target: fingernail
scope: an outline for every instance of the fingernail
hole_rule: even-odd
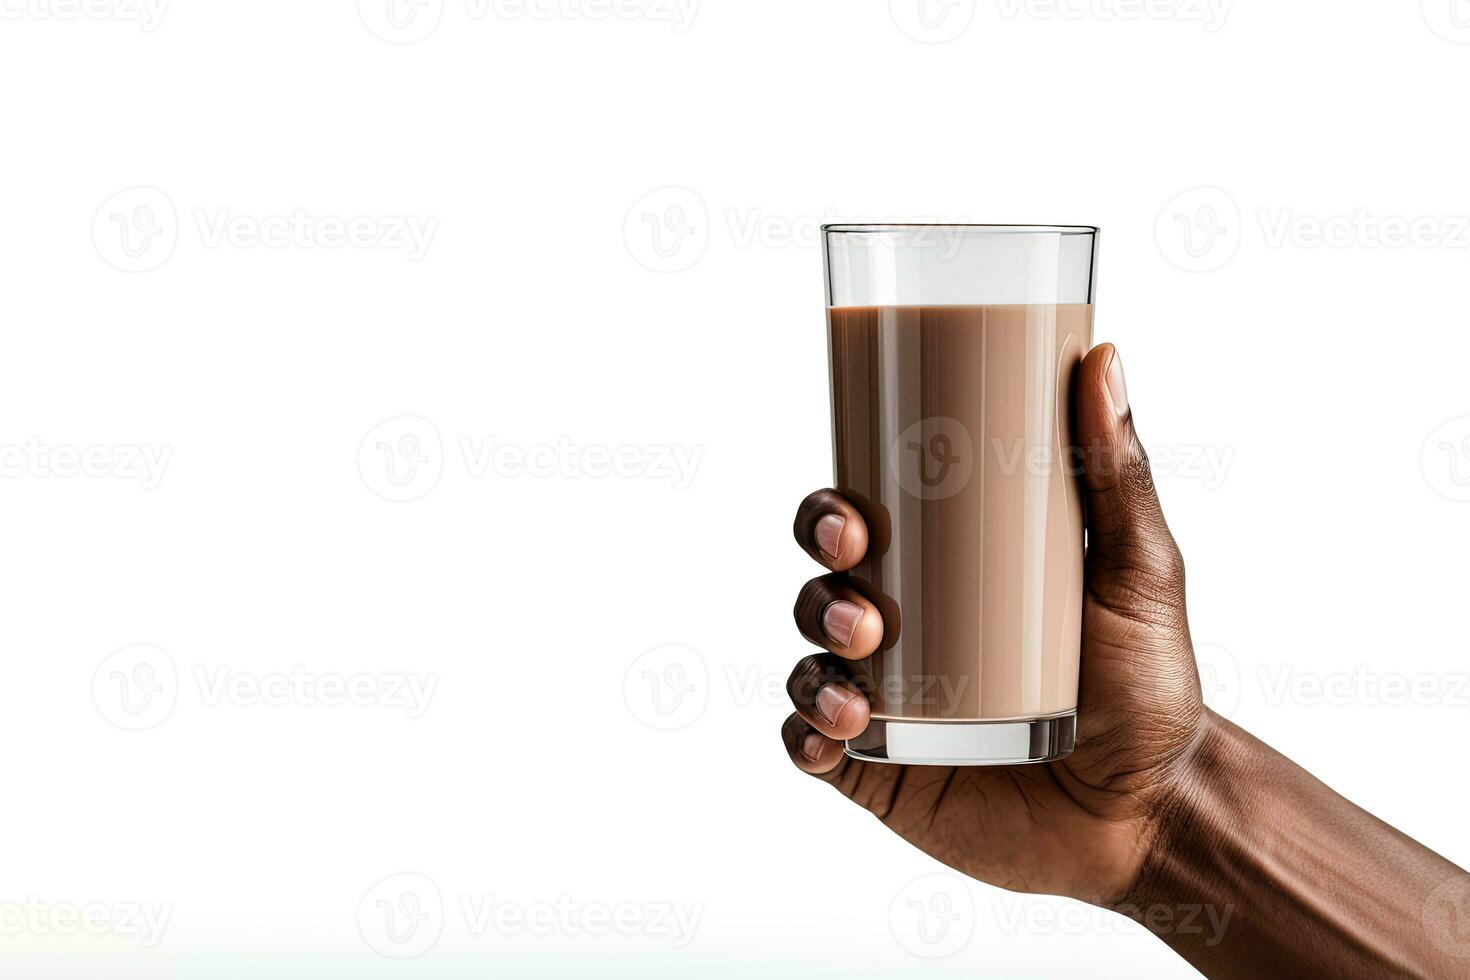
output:
[[[824,738],[820,733],[813,732],[806,735],[801,746],[801,754],[814,763],[819,762],[824,743]]]
[[[1128,414],[1129,409],[1126,385],[1121,360],[1115,350],[1111,358],[1106,374],[1106,379],[1109,396],[1115,414],[1120,420]]]
[[[827,684],[818,690],[815,699],[815,706],[817,714],[829,724],[835,724],[843,709],[849,704],[853,695],[834,684]]]
[[[819,548],[824,555],[830,559],[836,559],[840,553],[840,543],[841,533],[845,524],[845,518],[835,514],[828,514],[819,519],[815,527],[815,538]]]
[[[843,600],[837,600],[828,605],[822,616],[822,626],[827,637],[839,646],[846,647],[850,645],[859,622],[863,614],[863,609],[855,603]]]

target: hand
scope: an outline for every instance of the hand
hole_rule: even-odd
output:
[[[865,730],[871,713],[866,699],[850,680],[849,663],[874,653],[884,633],[881,614],[842,574],[862,560],[869,539],[862,515],[834,490],[820,490],[802,501],[794,529],[800,546],[833,573],[806,583],[795,606],[801,633],[828,651],[799,661],[787,684],[797,711],[783,724],[783,742],[797,767],[830,783],[911,843],[964,874],[1010,890],[1059,894],[1107,906],[1128,895],[1194,748],[1213,721],[1204,708],[1186,619],[1183,562],[1159,508],[1147,458],[1135,432],[1119,358],[1111,345],[1100,345],[1087,355],[1077,374],[1073,400],[1077,435],[1082,446],[1088,529],[1076,749],[1067,759],[1044,765],[961,768],[868,763],[845,756],[840,742]]]

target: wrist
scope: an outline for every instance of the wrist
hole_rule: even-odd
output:
[[[1139,871],[1122,899],[1108,907],[1142,923],[1209,977],[1326,977],[1439,976],[1464,970],[1457,949],[1434,943],[1423,918],[1433,892],[1463,873],[1451,863],[1348,802],[1292,762],[1226,720],[1206,710],[1195,737],[1159,795]]]
[[[1253,787],[1250,739],[1244,732],[1209,709],[1202,710],[1194,737],[1172,766],[1150,811],[1138,872],[1119,900],[1108,906],[1158,931],[1156,924],[1183,910],[1209,902],[1216,889],[1210,886],[1223,853],[1229,850],[1251,801]],[[1224,908],[1201,908],[1221,920],[1232,913]]]

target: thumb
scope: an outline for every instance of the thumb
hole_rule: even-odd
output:
[[[1183,608],[1184,563],[1160,507],[1146,451],[1137,437],[1120,357],[1112,344],[1102,344],[1089,351],[1078,372],[1075,391],[1076,429],[1081,453],[1088,536],[1087,572],[1090,590],[1110,605],[1124,608],[1160,604]]]

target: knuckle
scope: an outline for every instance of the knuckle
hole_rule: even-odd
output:
[[[842,505],[843,499],[837,491],[831,488],[822,488],[806,496],[798,507],[798,515],[818,516]]]
[[[1125,457],[1120,474],[1123,489],[1134,499],[1146,499],[1156,496],[1156,487],[1148,454],[1142,445],[1135,439]]]
[[[807,655],[797,662],[787,680],[786,691],[793,702],[800,704],[810,700],[814,696],[817,689],[824,683],[827,670],[820,655]]]
[[[1165,530],[1163,537],[1157,552],[1157,558],[1162,575],[1175,584],[1182,593],[1185,577],[1185,563],[1181,552],[1172,534]]]
[[[805,634],[810,634],[818,622],[821,612],[830,602],[834,596],[827,576],[809,580],[799,592],[793,608],[793,615],[799,629]]]
[[[823,515],[834,512],[843,513],[846,509],[846,501],[837,491],[830,488],[824,488],[810,494],[799,504],[793,524],[793,534],[802,545],[806,547],[816,523]]]
[[[789,752],[794,752],[799,741],[806,733],[809,727],[805,721],[797,713],[791,713],[784,722],[781,729],[781,735],[783,743]]]

